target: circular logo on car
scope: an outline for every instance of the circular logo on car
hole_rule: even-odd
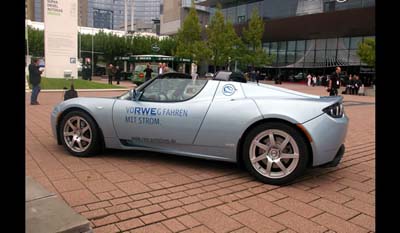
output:
[[[234,94],[236,90],[234,86],[232,84],[228,84],[224,86],[223,89],[223,94],[227,96],[230,96]]]

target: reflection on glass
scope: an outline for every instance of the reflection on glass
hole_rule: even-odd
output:
[[[296,50],[299,51],[304,51],[305,49],[305,40],[298,40],[296,44]]]
[[[287,47],[288,51],[294,51],[296,48],[296,41],[288,41]]]
[[[282,41],[278,42],[278,49],[281,50],[286,50],[286,41]]]
[[[306,50],[311,50],[315,49],[315,40],[307,40],[306,43]]]
[[[326,44],[327,42],[327,49],[337,49],[337,45],[338,41],[337,38],[329,38],[331,39],[327,39]]]
[[[322,50],[326,49],[326,40],[324,39],[317,39],[316,42],[316,49],[318,50]]]
[[[360,42],[361,43],[362,41],[362,37],[352,37],[350,41],[350,49],[357,49]]]

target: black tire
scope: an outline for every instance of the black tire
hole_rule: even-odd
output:
[[[75,156],[82,157],[89,157],[95,155],[99,153],[101,149],[101,140],[99,131],[98,127],[96,123],[90,115],[82,111],[76,110],[68,113],[63,117],[60,123],[59,133],[60,135],[61,141],[63,145],[69,152]],[[69,119],[74,118],[74,117],[78,117],[82,118],[87,122],[89,127],[90,127],[90,133],[91,141],[83,151],[75,151],[68,146],[66,140],[67,140],[64,136],[64,129]],[[85,121],[84,124],[86,124]]]
[[[303,174],[306,169],[310,155],[310,153],[307,144],[307,139],[305,139],[301,133],[291,126],[287,124],[279,122],[269,122],[257,126],[250,131],[245,137],[243,147],[242,156],[243,162],[248,172],[254,176],[258,180],[268,184],[275,185],[282,185],[288,183],[292,181],[298,177]],[[254,138],[267,130],[275,130],[282,131],[291,136],[297,145],[299,155],[297,165],[293,165],[292,171],[288,174],[283,177],[275,178],[268,177],[262,174],[253,166],[251,162],[250,157],[251,144]],[[289,166],[293,160],[287,159]],[[288,145],[289,149],[294,147],[290,144]],[[273,167],[272,169],[278,169]]]

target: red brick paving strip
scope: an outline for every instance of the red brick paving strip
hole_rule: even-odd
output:
[[[257,232],[278,232],[285,229],[285,226],[282,225],[258,213],[253,210],[249,210],[232,216],[233,218],[245,226],[246,226]]]
[[[289,212],[286,212],[279,215],[272,217],[272,219],[279,223],[292,229],[300,233],[320,233],[324,232],[328,229],[327,228],[307,219],[293,213]]]
[[[197,220],[211,229],[216,232],[227,232],[243,227],[240,223],[225,215],[221,212],[214,208],[210,208],[212,209],[209,209],[198,212],[191,214],[193,217],[197,219]]]
[[[369,231],[349,222],[330,214],[326,213],[323,214],[318,216],[312,219],[312,220],[333,230],[337,232],[338,233],[349,233],[347,232],[356,233],[365,233]]]

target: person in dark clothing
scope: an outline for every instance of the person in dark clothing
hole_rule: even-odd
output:
[[[358,95],[360,87],[363,85],[362,81],[360,80],[358,74],[356,77],[355,75],[354,86],[354,94],[357,95]]]
[[[341,68],[337,66],[335,71],[331,76],[328,85],[328,90],[330,94],[328,95],[333,96],[337,96],[338,94],[338,89],[340,86],[340,78]]]
[[[31,103],[31,105],[39,105],[39,103],[37,100],[37,98],[41,89],[40,87],[41,77],[42,71],[39,70],[39,60],[35,58],[31,64],[29,66],[29,82],[32,86]]]
[[[117,85],[121,84],[120,83],[121,77],[121,70],[119,66],[116,66],[115,77],[116,82],[117,80]]]
[[[71,86],[69,90],[65,91],[64,97],[64,101],[69,99],[78,97],[78,93],[77,92],[74,88],[74,86],[72,83]]]
[[[145,74],[145,81],[147,81],[151,79],[151,75],[153,71],[150,67],[150,64],[147,64],[147,68],[144,70]]]
[[[107,68],[106,72],[108,76],[108,84],[112,84],[112,80],[115,72],[115,70],[112,64],[110,63],[108,67]]]

